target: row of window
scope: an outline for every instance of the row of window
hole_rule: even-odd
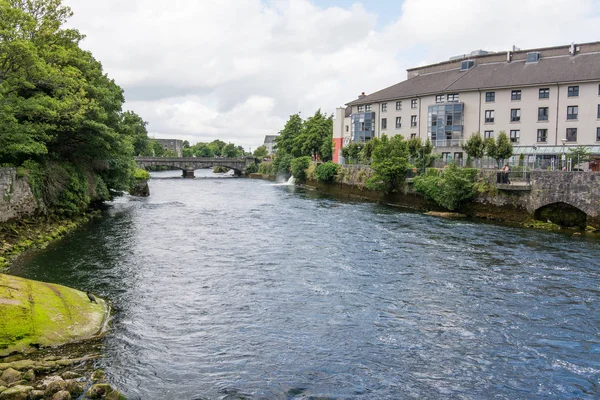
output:
[[[565,137],[568,142],[577,142],[577,128],[566,128],[566,133]],[[548,129],[537,129],[537,143],[546,143],[548,138]],[[511,143],[520,143],[520,130],[510,130],[510,135],[509,135]],[[488,130],[484,132],[484,138],[494,138],[494,131]],[[600,126],[596,130],[596,141],[600,143]]]
[[[445,99],[448,102],[459,102],[459,94],[457,93],[442,95],[444,94],[436,95],[435,100],[436,103],[443,103]],[[567,91],[568,97],[579,97],[579,88],[578,84],[573,86],[569,86]],[[550,96],[550,88],[539,88],[538,99],[548,99]],[[522,96],[522,90],[511,90],[511,101],[520,101]],[[485,101],[488,103],[495,102],[495,91],[485,92]],[[370,104],[358,106],[358,112],[371,111],[373,106]],[[418,106],[418,99],[411,99],[411,109],[416,109]],[[402,101],[396,101],[396,111],[402,111]],[[381,112],[387,112],[387,103],[381,103]],[[600,97],[600,84],[598,87],[598,94]]]
[[[567,106],[567,120],[578,120],[578,106]],[[549,117],[549,107],[538,107],[538,121],[548,121]],[[484,115],[485,123],[495,123],[495,110],[486,110]],[[512,122],[520,122],[521,114],[521,109],[511,109],[510,120]],[[600,103],[597,108],[597,118],[600,119]]]
[[[416,127],[417,125],[417,115],[412,115],[411,118],[411,127]],[[395,128],[397,129],[401,128],[401,117],[396,117],[395,124]],[[381,121],[381,125],[382,129],[387,129],[387,118],[382,118]]]
[[[568,86],[567,93],[568,97],[579,97],[579,85],[574,86]],[[538,99],[548,99],[550,96],[550,88],[539,88]],[[522,92],[521,90],[511,90],[511,101],[521,101]],[[495,102],[495,92],[491,91],[485,93],[485,102]],[[598,87],[598,94],[600,97],[600,84]]]

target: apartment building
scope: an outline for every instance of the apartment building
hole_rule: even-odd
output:
[[[267,151],[268,155],[272,155],[277,152],[274,148],[276,144],[276,139],[279,135],[265,135],[264,143],[263,144],[265,147]]]
[[[155,140],[161,144],[165,151],[169,151],[173,153],[178,157],[182,157],[183,145],[183,140],[175,139],[153,139]]]
[[[496,137],[500,131],[505,131],[513,144],[515,154],[535,155],[539,158],[558,158],[572,146],[584,145],[600,158],[600,42],[493,53],[479,51],[436,64],[408,69],[407,80],[368,95],[362,94],[355,100],[347,103],[347,107],[336,110],[334,125],[335,159],[339,159],[340,148],[351,141],[366,141],[384,134],[389,136],[400,134],[407,138],[418,137],[431,140],[437,152],[445,158],[461,162],[465,156],[460,144],[476,131],[485,137]]]

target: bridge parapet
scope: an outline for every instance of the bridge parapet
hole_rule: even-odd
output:
[[[213,157],[137,157],[136,161],[139,167],[144,168],[155,166],[166,166],[183,170],[183,177],[188,178],[193,178],[196,169],[218,166],[226,167],[234,170],[235,175],[240,175],[246,167],[255,163],[254,157],[227,158]]]

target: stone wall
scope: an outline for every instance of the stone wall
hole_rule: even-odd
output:
[[[12,219],[16,219],[32,215],[37,211],[38,207],[36,200],[26,179],[24,178],[17,178],[16,168],[0,168],[0,223],[5,222]]]

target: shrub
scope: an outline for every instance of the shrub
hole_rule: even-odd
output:
[[[258,165],[258,173],[266,175],[272,175],[273,173],[273,162],[263,162]]]
[[[414,180],[414,187],[416,191],[424,195],[425,198],[432,200],[440,206],[449,210],[455,210],[460,207],[463,203],[473,198],[475,194],[474,185],[477,174],[477,169],[465,168],[460,168],[453,164],[441,172],[437,170],[429,169],[425,175],[418,176]]]
[[[330,183],[334,182],[340,166],[330,161],[319,165],[316,169],[317,180],[320,182]]]
[[[150,175],[149,172],[144,169],[138,168],[134,171],[134,176],[133,174],[134,179],[141,180],[146,180],[150,179]]]
[[[294,158],[292,155],[287,154],[283,155],[278,155],[273,162],[273,174],[283,174],[288,175],[290,172],[291,163]]]
[[[304,156],[302,157],[295,158],[291,160],[290,168],[292,175],[295,179],[297,183],[304,183],[306,180],[306,169],[310,166],[311,158],[308,156]]]
[[[244,171],[246,175],[247,174],[252,174],[258,172],[258,170],[259,168],[257,164],[250,164],[250,165],[246,167]]]
[[[372,154],[373,161],[371,165],[373,170],[373,174],[371,178],[366,181],[366,187],[372,190],[379,190],[388,193],[395,191],[400,184],[404,183],[406,176],[406,172],[410,165],[408,161],[409,153],[408,144],[400,134],[389,138],[384,134],[381,139],[376,144]]]

